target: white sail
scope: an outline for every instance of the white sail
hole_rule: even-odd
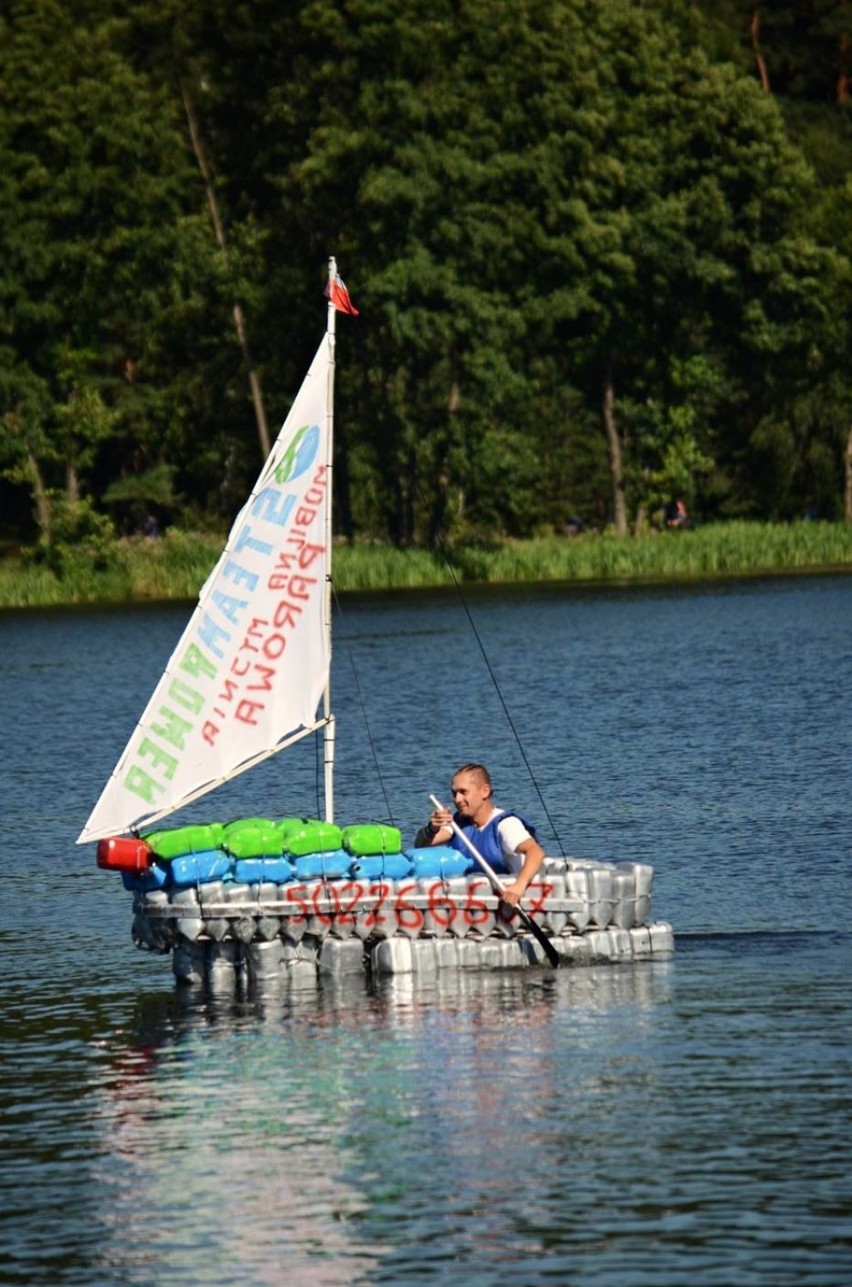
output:
[[[330,640],[326,617],[330,561],[331,411],[334,334],[330,326],[251,495],[232,528],[224,552],[200,594],[198,605],[77,843],[85,843],[139,829],[164,816],[331,720],[329,709],[317,720],[317,708],[327,682],[330,663]]]

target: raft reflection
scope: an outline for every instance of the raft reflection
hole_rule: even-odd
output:
[[[514,1147],[513,1134],[523,1122],[526,1145],[549,1129],[554,1103],[547,1089],[560,1058],[561,1031],[569,1011],[574,1051],[591,1050],[612,1017],[641,1026],[670,995],[670,969],[657,964],[639,968],[602,967],[571,972],[467,975],[447,973],[427,985],[401,975],[374,985],[357,977],[267,985],[262,995],[245,1000],[182,991],[140,998],[128,1038],[115,1046],[110,1071],[97,1088],[98,1122],[105,1139],[97,1178],[104,1189],[100,1268],[128,1281],[174,1281],[344,1283],[374,1278],[379,1261],[407,1238],[408,1205],[427,1177],[466,1176],[472,1191],[506,1199],[516,1178],[493,1161]],[[499,1122],[507,1094],[511,1099],[514,1126]],[[600,1061],[590,1056],[585,1073],[597,1080]]]

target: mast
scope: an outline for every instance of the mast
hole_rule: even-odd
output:
[[[327,563],[325,588],[324,621],[325,638],[328,661],[328,672],[323,692],[324,742],[324,775],[325,819],[332,823],[334,819],[333,780],[334,776],[335,725],[331,707],[331,675],[332,545],[333,447],[335,352],[335,333],[336,311],[332,287],[337,277],[336,260],[332,255],[329,259],[327,322],[327,330],[329,355],[325,459],[329,500],[326,510],[326,523],[325,538]]]

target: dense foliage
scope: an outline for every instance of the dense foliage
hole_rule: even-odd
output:
[[[335,253],[361,315],[338,319],[337,531],[404,544],[559,531],[570,517],[623,534],[640,529],[678,495],[696,518],[852,519],[852,52],[852,4],[779,2],[769,14],[738,0],[687,5],[661,0],[520,0],[498,7],[486,0],[243,0],[72,0],[10,0],[0,21],[0,486],[6,538],[38,542],[43,554],[78,534],[90,546],[155,514],[160,524],[218,526],[231,517],[258,469],[268,436],[263,415],[280,422],[323,331],[325,258]]]

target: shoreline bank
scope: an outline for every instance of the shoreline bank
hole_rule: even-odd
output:
[[[803,522],[792,524],[725,523],[674,533],[649,533],[621,540],[608,532],[566,537],[495,541],[491,544],[451,547],[443,554],[419,548],[405,549],[374,545],[334,546],[334,585],[338,593],[417,590],[479,585],[570,584],[585,585],[628,584],[647,585],[773,575],[822,575],[852,572],[852,524]],[[30,559],[10,556],[0,562],[0,609],[195,600],[221,552],[224,538],[172,530],[159,539],[129,538],[95,558],[82,546],[66,551],[58,570]]]

